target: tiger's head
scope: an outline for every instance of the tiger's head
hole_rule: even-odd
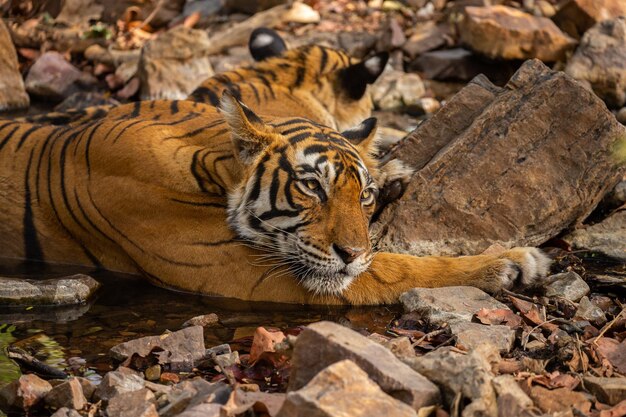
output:
[[[288,50],[285,42],[277,32],[267,28],[257,28],[252,32],[249,42],[250,53],[257,62],[254,67],[263,73],[272,74],[272,82],[290,88],[294,96],[303,91],[305,96],[311,96],[333,116],[336,130],[346,130],[370,116],[374,106],[370,96],[367,92],[367,87],[376,81],[385,68],[390,55],[386,52],[381,52],[362,60],[351,57],[342,51],[321,45],[308,45]]]
[[[287,266],[297,277],[305,288],[319,294],[338,294],[348,286],[352,280],[368,268],[373,257],[369,233],[369,221],[374,212],[381,171],[372,155],[376,149],[376,119],[369,118],[356,127],[341,133],[304,119],[279,119],[266,123],[248,108],[226,92],[221,101],[221,111],[230,129],[235,153],[244,171],[238,187],[229,195],[228,211],[230,226],[253,246],[268,252],[267,259],[277,266]]]

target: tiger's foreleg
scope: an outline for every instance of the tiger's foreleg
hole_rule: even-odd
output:
[[[536,248],[522,247],[508,250],[498,255],[483,255],[459,257],[418,257],[407,255],[388,253],[377,253],[369,269],[355,279],[342,295],[345,299],[354,304],[368,304],[395,303],[404,291],[417,287],[472,286],[493,293],[503,288],[509,288],[516,284],[531,286],[547,275],[551,261],[545,254]]]

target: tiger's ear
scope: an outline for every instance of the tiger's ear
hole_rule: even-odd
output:
[[[255,61],[262,61],[268,58],[282,55],[287,49],[286,43],[278,33],[271,29],[263,27],[261,27],[254,30],[251,34],[248,45],[250,53]]]
[[[234,97],[228,90],[223,93],[219,108],[230,129],[233,144],[239,160],[245,165],[249,165],[253,163],[261,152],[272,142],[275,136],[270,128],[250,109]]]
[[[348,94],[353,100],[359,100],[365,93],[367,85],[374,83],[383,71],[389,58],[389,52],[381,52],[356,64],[350,66],[344,69],[342,75],[342,83]]]
[[[378,152],[377,118],[372,117],[365,120],[355,127],[352,128],[341,133],[343,136],[365,154],[373,156]]]

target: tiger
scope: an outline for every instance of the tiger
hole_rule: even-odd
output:
[[[501,253],[459,257],[415,256],[374,251],[369,234],[369,221],[374,211],[376,196],[389,174],[375,157],[378,140],[376,119],[369,118],[344,132],[302,117],[260,116],[226,90],[217,107],[187,100],[139,102],[116,107],[100,118],[80,125],[54,126],[12,121],[0,121],[0,257],[6,257],[85,266],[142,275],[158,286],[185,292],[255,301],[306,304],[341,304],[364,305],[396,303],[403,292],[415,287],[474,286],[491,293],[516,285],[532,285],[548,274],[550,259],[537,248],[512,248]]]
[[[319,45],[306,45],[288,51],[285,40],[275,31],[263,26],[252,31],[248,45],[250,53],[256,62],[251,65],[218,74],[204,81],[189,95],[188,100],[204,103],[217,107],[222,93],[227,90],[259,114],[286,117],[303,117],[339,130],[345,130],[371,115],[374,106],[366,87],[375,82],[384,70],[389,58],[389,52],[380,52],[360,61],[337,49]],[[106,105],[26,117],[24,121],[36,123],[65,124],[72,123],[79,124],[102,117],[114,107]]]

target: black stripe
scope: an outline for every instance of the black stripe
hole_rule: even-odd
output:
[[[43,252],[40,244],[35,226],[31,204],[31,193],[29,180],[32,161],[34,153],[34,147],[31,151],[26,170],[24,186],[25,188],[24,214],[23,219],[23,237],[25,248],[25,255],[28,260],[44,260]]]

